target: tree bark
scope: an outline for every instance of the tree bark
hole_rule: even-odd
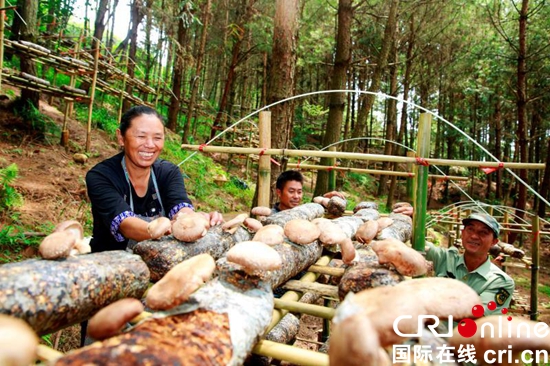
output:
[[[172,82],[172,91],[168,113],[167,127],[173,131],[177,131],[178,123],[178,117],[183,98],[182,89],[182,81],[184,69],[185,45],[186,33],[188,29],[181,17],[178,21],[177,39],[175,44],[173,73]]]
[[[239,29],[232,49],[232,57],[223,91],[217,113],[211,130],[210,139],[214,138],[216,135],[218,130],[222,130],[222,119],[226,113],[228,108],[228,102],[235,78],[236,73],[236,69],[240,60],[241,47],[245,36],[245,27],[252,16],[254,11],[253,7],[256,0],[242,0],[241,9],[244,10],[244,14],[238,17],[239,19],[237,28]]]
[[[385,28],[383,41],[377,63],[368,91],[371,92],[378,92],[380,88],[381,79],[386,68],[388,57],[395,34],[397,21],[397,15],[399,4],[399,0],[391,0],[389,12]],[[367,118],[374,104],[374,95],[369,94],[364,97],[364,102],[360,110],[357,122],[357,128],[354,129],[353,138],[357,138],[364,135]]]
[[[528,141],[526,132],[527,116],[526,106],[527,104],[526,75],[527,77],[526,60],[527,52],[526,45],[528,12],[529,0],[523,0],[521,10],[519,16],[519,32],[518,36],[519,40],[517,70],[517,97],[516,101],[517,111],[517,120],[518,122],[516,135],[517,141],[516,148],[519,153],[519,162],[527,162]],[[526,205],[527,195],[527,189],[525,185],[520,183],[519,186],[517,199],[515,203],[517,220],[522,221]],[[519,178],[527,183],[528,177],[527,170],[521,169],[519,172]],[[509,236],[509,241],[512,245],[519,234],[512,232]]]
[[[184,130],[182,137],[182,143],[187,144],[189,141],[189,135],[191,130],[191,126],[199,85],[199,79],[201,75],[203,64],[203,60],[208,32],[211,6],[211,0],[207,0],[203,10],[203,18],[202,22],[203,24],[201,38],[196,63],[196,67],[195,76],[191,80],[191,95],[188,107],[187,115]]]
[[[143,0],[134,0],[132,3],[130,13],[131,11],[131,28],[129,32],[128,37],[130,42],[130,46],[128,56],[129,60],[128,64],[127,73],[129,78],[134,78],[135,74],[135,66],[137,61],[136,57],[137,53],[137,45],[138,27],[142,20],[144,15],[143,8]],[[125,99],[123,103],[123,111],[125,111],[131,107],[131,101],[126,99]],[[127,94],[132,94],[132,85],[128,83],[126,90]]]
[[[330,88],[331,90],[346,89],[347,73],[351,60],[351,27],[353,19],[353,13],[352,0],[339,0],[338,13],[338,22],[336,40],[336,52],[334,65]],[[331,93],[330,96],[328,121],[323,139],[323,147],[326,147],[340,140],[342,127],[343,115],[345,109],[346,95],[343,93]],[[318,171],[315,189],[314,196],[320,196],[329,191],[335,189],[334,175],[335,171]],[[321,165],[330,166],[335,165],[335,158],[321,158]]]
[[[21,24],[19,39],[25,41],[36,43],[37,37],[37,24],[38,2],[34,0],[20,0],[18,4],[18,8],[25,23]],[[39,108],[39,92],[34,91],[27,89],[23,89],[21,92],[21,101],[24,106],[30,105],[37,109]],[[35,76],[37,71],[35,62],[31,58],[21,54],[20,59],[20,71]]]

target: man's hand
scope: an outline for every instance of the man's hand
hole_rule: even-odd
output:
[[[345,199],[345,197],[342,192],[335,191],[331,191],[324,194],[323,197],[330,198],[337,196],[343,199]]]
[[[398,213],[406,215],[412,217],[413,215],[414,210],[412,206],[408,206],[402,206],[397,208],[393,210],[393,213]]]

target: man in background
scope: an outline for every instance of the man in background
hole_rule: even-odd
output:
[[[278,199],[278,201],[272,209],[272,214],[275,213],[293,208],[302,204],[303,194],[303,186],[304,178],[300,171],[294,170],[288,170],[281,173],[278,177],[276,183],[276,192]],[[333,191],[325,194],[322,196],[330,198],[334,196],[338,196],[345,199],[344,195],[341,192]]]

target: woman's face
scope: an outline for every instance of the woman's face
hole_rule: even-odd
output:
[[[143,114],[133,119],[124,136],[117,129],[117,137],[119,144],[124,147],[125,156],[128,163],[141,168],[149,168],[159,156],[164,146],[164,126],[157,116],[147,114]]]

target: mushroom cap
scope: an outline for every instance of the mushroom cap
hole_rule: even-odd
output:
[[[264,226],[263,225],[260,221],[249,217],[244,220],[244,224],[249,231],[252,232],[256,232],[262,228]]]
[[[264,216],[270,216],[272,211],[271,208],[263,206],[258,206],[253,208],[252,208],[251,212],[253,215]]]
[[[355,234],[356,240],[360,242],[365,244],[369,244],[376,236],[379,230],[379,224],[377,220],[369,220],[360,225]]]
[[[354,246],[352,240],[349,238],[347,238],[340,242],[340,248],[343,262],[348,265],[352,264],[353,262],[356,258],[357,253]]]
[[[208,220],[202,214],[198,213],[188,213],[183,215],[179,215],[176,221],[172,225],[172,235],[177,239],[181,241],[188,242],[193,242],[199,239],[205,235],[209,227]]]
[[[424,257],[417,251],[398,240],[394,238],[388,238],[386,239],[372,242],[371,247],[377,254],[380,264],[392,264],[399,273],[405,276],[420,276],[426,274],[428,270],[428,263]]]
[[[361,201],[363,202],[360,202],[354,207],[353,212],[355,213],[360,210],[363,209],[371,209],[378,210],[378,208],[379,208],[377,203],[373,202]]]
[[[140,300],[133,298],[125,298],[112,303],[100,310],[89,320],[87,328],[87,333],[92,339],[101,340],[117,335],[121,331],[125,324],[137,316],[144,311],[144,307]]]
[[[39,343],[39,339],[31,327],[23,320],[0,313],[0,365],[19,366],[27,366],[34,363],[37,357],[37,348]]]
[[[472,307],[482,302],[479,295],[468,285],[454,279],[434,277],[406,280],[394,286],[384,286],[364,290],[354,294],[350,293],[337,309],[335,319],[341,320],[358,312],[363,312],[368,316],[379,335],[382,348],[393,344],[401,343],[405,340],[394,332],[393,325],[394,321],[400,316],[409,314],[412,318],[400,320],[398,327],[402,333],[416,333],[418,325],[418,315],[431,315],[442,318],[447,318],[450,314],[456,319],[461,319],[471,316]]]
[[[150,222],[147,226],[147,230],[150,235],[152,239],[158,239],[171,229],[172,224],[170,220],[166,217],[160,217]]]
[[[395,203],[392,207],[392,210],[394,210],[401,207],[408,206],[412,206],[412,204],[407,202],[399,202]]]
[[[258,274],[264,271],[268,271],[280,269],[282,265],[281,257],[277,251],[265,243],[256,241],[245,241],[238,243],[229,250],[226,255],[227,261],[239,264],[248,274]]]
[[[499,351],[500,350],[509,350],[508,346],[511,345],[514,353],[527,350],[536,351],[543,350],[550,351],[550,333],[548,328],[548,324],[519,318],[515,316],[508,320],[508,316],[496,315],[491,315],[486,317],[482,317],[475,320],[477,331],[472,337],[466,338],[459,334],[459,327],[464,326],[460,323],[455,329],[453,335],[449,340],[449,344],[458,348],[462,344],[472,344],[480,360],[487,350]],[[493,328],[493,334],[490,333]]]
[[[55,259],[66,258],[71,254],[71,251],[74,247],[77,241],[77,239],[72,231],[61,231],[57,232],[54,232],[49,235],[45,237],[39,246],[39,253],[42,258],[51,260]]]
[[[288,238],[289,240],[297,244],[309,244],[313,242],[318,239],[321,232],[318,226],[308,220],[302,219],[295,219],[288,221],[285,225],[284,229],[284,233]]]
[[[154,310],[166,310],[178,306],[187,300],[191,294],[199,288],[206,281],[210,279],[216,267],[214,259],[208,253],[204,253],[199,255],[192,257],[178,264],[168,271],[163,278],[151,287],[148,291],[146,297],[146,303],[148,307]]]
[[[347,238],[343,230],[338,225],[330,221],[322,223],[319,227],[321,231],[319,238],[322,244],[327,245],[332,245],[339,244]]]
[[[232,219],[222,224],[222,229],[225,231],[230,231],[237,228],[242,225],[247,218],[248,218],[248,214],[246,213],[242,213],[237,215]]]
[[[386,217],[380,217],[377,221],[379,225],[379,229],[378,230],[379,232],[393,224],[394,220],[392,218]]]
[[[53,232],[70,231],[68,232],[74,233],[73,234],[77,240],[81,239],[84,237],[83,228],[81,224],[78,221],[74,220],[68,220],[60,223],[55,227]]]
[[[271,225],[266,225],[261,228],[257,231],[251,241],[257,241],[262,242],[268,245],[274,245],[281,244],[284,240],[284,230],[281,226],[273,224],[269,224]]]

